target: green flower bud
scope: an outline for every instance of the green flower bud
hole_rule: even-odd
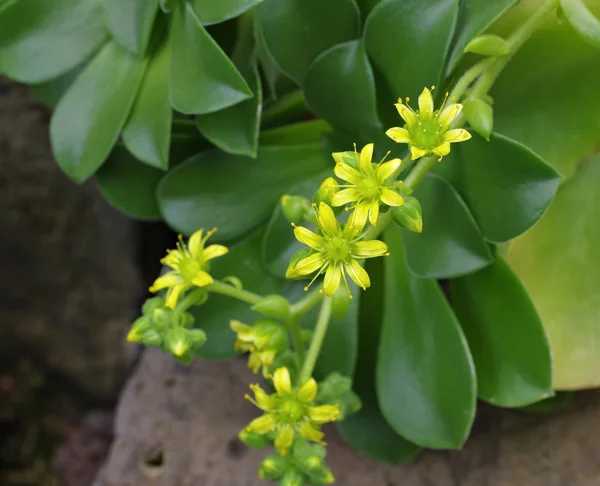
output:
[[[259,434],[244,429],[238,433],[239,440],[245,444],[251,447],[260,449],[265,447],[269,445],[271,441],[268,436]]]
[[[338,419],[342,420],[345,417],[360,410],[362,404],[359,397],[351,390],[352,384],[351,379],[335,372],[328,375],[326,379],[319,384],[318,390],[317,403],[328,404],[336,403],[339,407],[340,413]]]
[[[464,52],[469,52],[489,56],[503,56],[508,55],[511,51],[510,46],[505,39],[496,35],[486,34],[473,38],[464,49]]]
[[[308,248],[302,248],[295,253],[292,257],[286,271],[286,278],[304,278],[304,275],[296,274],[294,269],[299,262],[310,255],[312,249]]]
[[[304,475],[298,471],[294,469],[289,469],[280,480],[280,486],[306,486],[306,481]]]
[[[487,103],[481,99],[473,99],[467,101],[464,103],[463,112],[471,127],[480,135],[489,141],[489,138],[493,128],[493,108]]]
[[[423,225],[421,205],[416,198],[412,197],[405,198],[405,204],[401,206],[392,208],[392,218],[396,224],[405,228],[412,232],[421,233]]]
[[[192,341],[190,338],[188,330],[181,328],[175,328],[168,330],[165,336],[165,343],[169,351],[174,355],[178,357],[183,357],[186,352],[192,347]]]
[[[339,184],[334,178],[330,177],[325,179],[313,197],[313,203],[318,206],[322,202],[331,207],[331,200],[334,194],[336,194],[339,190]]]
[[[285,326],[278,322],[266,319],[261,319],[252,326],[253,331],[256,336],[255,344],[257,348],[261,350],[266,349],[272,349],[276,351],[283,351],[289,347],[289,342],[287,330]]]
[[[273,318],[285,319],[290,316],[291,305],[287,299],[279,295],[270,295],[265,297],[255,304],[251,309],[264,315]]]
[[[142,339],[142,343],[147,346],[158,346],[162,345],[163,339],[159,332],[154,329],[149,329],[143,334]]]
[[[132,342],[143,343],[142,337],[147,330],[151,329],[151,325],[150,320],[147,316],[142,316],[137,319],[133,323],[127,336],[127,341]]]
[[[297,460],[298,466],[309,475],[315,474],[321,471],[325,465],[323,460],[320,456],[316,455],[309,455]]]
[[[156,309],[164,306],[164,299],[159,296],[147,299],[142,306],[142,312],[144,315],[148,315],[152,313]]]
[[[204,345],[207,339],[206,333],[200,329],[191,329],[187,331],[190,339],[192,343],[194,349],[197,349]]]
[[[348,297],[347,290],[343,287],[341,285],[331,298],[332,300],[332,310],[333,316],[337,319],[342,319],[346,314],[349,308],[351,301]]]
[[[188,329],[192,327],[195,321],[195,319],[192,314],[185,312],[179,317],[179,326]]]
[[[172,318],[172,312],[170,309],[162,308],[157,308],[153,310],[150,318],[152,325],[156,328],[160,330],[165,331],[171,326]]]
[[[303,223],[306,212],[310,210],[310,203],[306,198],[299,196],[282,195],[280,202],[283,214],[287,220],[293,223]]]
[[[322,485],[331,484],[335,482],[335,478],[332,473],[330,469],[327,465],[323,465],[323,467],[319,471],[315,473],[310,475],[311,484],[316,485]]]
[[[269,454],[262,462],[258,472],[258,475],[261,480],[267,480],[278,481],[286,472],[287,467],[287,462],[285,458],[278,454]]]

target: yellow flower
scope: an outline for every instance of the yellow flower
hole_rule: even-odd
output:
[[[378,240],[362,241],[359,226],[355,224],[356,210],[352,213],[346,224],[342,227],[336,219],[332,209],[323,202],[315,211],[319,229],[322,234],[315,233],[304,227],[294,226],[294,235],[298,240],[311,248],[314,252],[309,256],[300,260],[287,269],[286,278],[300,278],[317,272],[309,285],[313,283],[319,275],[325,273],[324,282],[324,293],[329,296],[333,295],[339,287],[342,278],[351,297],[346,277],[347,275],[360,287],[364,289],[370,286],[370,280],[368,274],[360,264],[359,260],[386,255],[388,246],[383,242]]]
[[[277,368],[273,376],[273,383],[276,393],[269,395],[258,385],[250,385],[255,396],[253,400],[248,394],[246,398],[266,413],[255,419],[246,427],[246,431],[263,435],[275,431],[275,447],[284,455],[294,442],[295,437],[299,435],[316,442],[321,442],[324,434],[319,430],[319,426],[325,423],[335,421],[339,414],[339,407],[335,405],[328,405],[314,406],[313,403],[317,393],[317,385],[314,379],[310,378],[296,390],[292,390],[290,373],[287,368]]]
[[[402,99],[395,105],[400,115],[406,123],[405,128],[395,127],[388,130],[386,134],[396,142],[409,144],[413,160],[432,152],[441,158],[450,152],[450,144],[465,141],[471,138],[470,132],[463,129],[449,129],[452,123],[462,110],[462,104],[452,103],[444,107],[445,101],[439,109],[435,111],[431,91],[425,87],[418,100],[419,110],[415,111],[409,106],[402,103]]]
[[[401,165],[401,159],[394,159],[384,163],[385,157],[377,166],[371,163],[374,145],[372,143],[365,146],[361,151],[359,157],[355,149],[353,159],[347,157],[347,153],[334,153],[333,156],[337,163],[334,171],[336,176],[349,183],[338,187],[346,188],[331,196],[331,205],[335,207],[353,203],[356,212],[354,221],[360,230],[364,227],[368,218],[372,225],[376,225],[379,214],[379,205],[383,204],[392,207],[404,205],[404,198],[393,189],[402,182],[393,182],[388,185],[387,180]]]
[[[211,245],[205,248],[205,243],[214,232],[216,228],[203,235],[204,229],[197,230],[189,239],[187,247],[180,234],[176,250],[169,250],[167,254],[160,262],[168,266],[173,270],[157,278],[149,290],[154,293],[168,287],[165,303],[166,307],[174,308],[181,293],[195,286],[202,287],[210,284],[214,281],[208,272],[208,261],[225,254],[229,251],[224,245]]]

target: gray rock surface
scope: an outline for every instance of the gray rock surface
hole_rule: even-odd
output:
[[[138,307],[144,291],[136,264],[136,224],[106,204],[92,181],[80,186],[67,179],[53,160],[48,141],[48,111],[31,97],[29,89],[0,77],[0,317],[0,352],[5,355],[22,350],[32,352],[49,366],[87,391],[99,397],[111,399],[116,396],[132,361],[132,348],[125,343],[124,336],[131,321],[139,311]]]
[[[264,452],[246,448],[236,438],[236,433],[256,415],[257,410],[242,398],[255,378],[247,369],[243,360],[213,361],[195,360],[189,368],[176,365],[171,357],[154,350],[148,350],[124,390],[116,417],[116,438],[107,462],[96,478],[94,486],[256,486],[263,484],[256,477],[256,468]],[[459,452],[425,452],[411,465],[394,467],[382,465],[363,459],[343,444],[332,427],[326,430],[329,451],[327,460],[337,478],[336,485],[351,486],[595,486],[600,485],[600,453],[598,434],[600,426],[600,392],[580,393],[566,408],[547,416],[525,415],[483,406],[474,431],[465,448]]]

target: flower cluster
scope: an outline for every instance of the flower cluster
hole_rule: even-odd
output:
[[[267,319],[262,319],[250,326],[236,320],[230,321],[230,326],[237,336],[234,346],[236,351],[245,352],[249,352],[248,366],[256,375],[261,368],[263,376],[266,377],[277,356],[289,348],[289,342],[286,328],[279,322]]]

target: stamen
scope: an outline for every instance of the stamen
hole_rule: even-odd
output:
[[[344,267],[342,264],[340,267],[341,268],[342,276],[346,289],[348,293],[348,298],[351,299],[353,298],[347,280],[345,272]]]
[[[431,88],[432,92],[435,88],[435,85],[432,85]]]
[[[325,271],[329,264],[329,262],[326,262],[321,268],[319,271],[313,278],[308,285],[304,287],[304,291],[308,291],[309,288],[321,274]]]
[[[378,167],[384,162],[387,157],[391,152],[392,151],[387,151],[386,153],[378,164],[377,167]]]

